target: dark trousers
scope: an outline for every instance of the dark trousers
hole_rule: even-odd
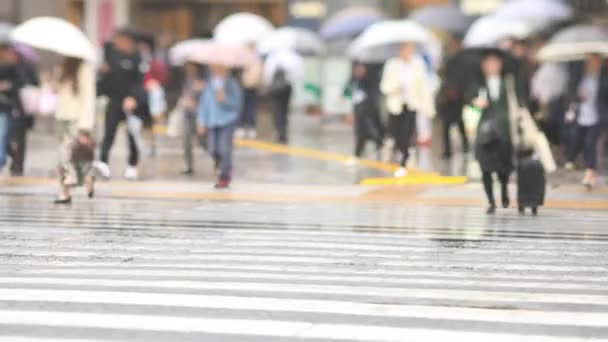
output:
[[[11,174],[17,176],[23,175],[27,144],[27,132],[29,128],[28,119],[26,118],[9,118],[9,126],[8,143],[9,149],[8,153],[12,160],[10,168]]]
[[[572,132],[573,136],[570,142],[568,153],[568,161],[574,162],[582,149],[586,169],[596,169],[598,156],[597,152],[598,144],[601,132],[601,125],[597,124],[593,126],[583,126],[577,125],[574,127]]]
[[[389,120],[389,128],[391,135],[395,141],[395,147],[403,154],[400,162],[401,167],[405,167],[409,158],[409,148],[415,133],[416,125],[416,112],[404,108],[404,111],[399,115],[390,115]]]
[[[206,144],[203,137],[199,137],[197,133],[197,113],[193,112],[185,112],[184,115],[183,145],[184,160],[187,170],[192,171],[194,166],[194,154],[195,142],[199,144],[205,148]]]
[[[253,88],[244,88],[243,95],[243,108],[241,118],[241,126],[244,128],[256,128],[257,104],[258,99],[257,89]]]
[[[375,143],[377,150],[381,149],[383,144],[384,134],[380,116],[377,109],[372,107],[374,104],[360,104],[354,107],[355,117],[355,156],[358,158],[362,156],[367,142],[372,141]]]
[[[493,187],[493,172],[483,171],[482,174],[482,179],[485,191],[488,201],[491,206],[496,206],[495,201]],[[508,202],[509,198],[508,191],[508,186],[510,175],[509,173],[497,173],[499,181],[501,185],[501,197],[504,203]]]
[[[215,162],[216,166],[220,174],[219,176],[221,180],[231,180],[233,147],[233,141],[236,124],[230,124],[225,126],[209,128],[208,133],[208,149]]]
[[[468,139],[466,133],[464,122],[462,118],[457,119],[456,121],[444,119],[443,130],[444,154],[446,156],[452,156],[452,146],[450,138],[450,130],[453,125],[456,124],[458,128],[462,141],[463,148],[465,152],[469,150],[469,144]]]
[[[109,155],[115,139],[116,132],[120,123],[126,120],[126,115],[122,109],[122,99],[118,100],[111,99],[108,105],[105,120],[105,129],[101,152],[101,161],[105,163],[109,163]],[[134,137],[128,132],[128,137],[129,151],[128,164],[133,167],[137,166],[139,159],[139,151]]]
[[[292,88],[291,86],[283,90],[276,92],[273,96],[275,120],[275,126],[277,131],[278,139],[280,143],[288,143],[288,130],[289,122],[288,118],[289,114],[289,106],[291,98],[292,92]]]

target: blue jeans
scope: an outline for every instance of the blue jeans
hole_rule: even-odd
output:
[[[8,142],[9,122],[9,118],[7,113],[0,113],[0,170],[5,166],[7,158],[8,148]]]
[[[219,176],[221,180],[231,180],[232,164],[233,140],[236,124],[235,122],[226,126],[208,128],[208,150],[215,162],[215,166],[219,171]]]
[[[569,146],[568,161],[575,162],[576,159],[582,148],[583,151],[583,157],[586,168],[595,170],[597,167],[598,152],[597,151],[598,143],[601,133],[601,124],[597,124],[593,126],[583,126],[577,125],[573,129],[573,137]]]

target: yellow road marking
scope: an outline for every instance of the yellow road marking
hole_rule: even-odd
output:
[[[360,182],[361,185],[372,186],[402,185],[449,185],[464,184],[468,181],[468,177],[452,176],[426,175],[415,176],[417,175],[410,175],[406,177],[396,178],[368,178]]]

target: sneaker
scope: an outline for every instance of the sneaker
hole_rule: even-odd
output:
[[[96,161],[93,163],[93,167],[100,173],[102,177],[107,179],[111,178],[111,171],[108,164],[105,163],[100,161]]]
[[[350,157],[344,162],[346,166],[350,167],[354,167],[355,166],[359,163],[359,159],[355,157]]]
[[[256,140],[258,135],[256,130],[254,129],[249,129],[246,134],[247,139]]]
[[[570,170],[571,171],[575,169],[575,166],[573,162],[567,162],[564,166],[564,167],[566,170]]]
[[[137,180],[138,178],[138,170],[136,167],[130,166],[125,170],[124,178],[128,180]]]
[[[215,189],[225,189],[229,188],[231,181],[227,179],[221,179],[214,185]]]
[[[235,131],[235,138],[237,139],[241,139],[245,138],[246,134],[246,131],[244,129],[240,128]]]
[[[408,172],[406,168],[402,167],[400,167],[400,168],[396,170],[394,175],[397,179],[398,178],[404,177],[408,175]]]

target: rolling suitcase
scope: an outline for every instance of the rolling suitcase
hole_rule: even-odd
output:
[[[544,206],[546,186],[546,175],[542,163],[537,159],[531,156],[524,156],[519,158],[518,157],[517,178],[517,189],[519,213],[524,216],[526,208],[530,208],[533,215],[537,215],[539,206]]]

